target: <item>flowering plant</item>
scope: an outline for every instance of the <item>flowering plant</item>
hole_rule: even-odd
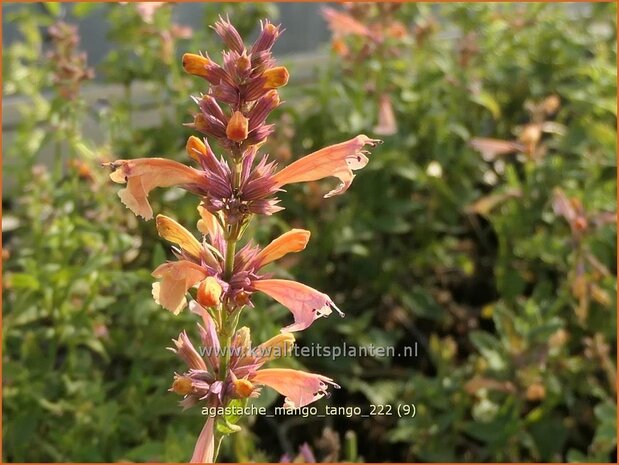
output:
[[[186,145],[187,154],[197,163],[197,169],[166,158],[142,158],[109,162],[112,181],[127,185],[118,193],[121,200],[131,211],[147,220],[154,216],[147,195],[156,187],[178,186],[200,197],[198,229],[203,235],[201,242],[173,219],[158,214],[156,224],[160,236],[175,245],[173,249],[176,260],[164,263],[154,270],[153,296],[156,302],[176,315],[186,307],[202,319],[198,327],[202,348],[198,352],[184,330],[171,348],[188,364],[188,371],[176,375],[170,390],[184,397],[180,404],[185,408],[201,403],[209,409],[241,404],[259,395],[261,386],[271,387],[285,396],[285,407],[300,408],[325,396],[329,386],[339,387],[330,377],[291,369],[261,368],[270,359],[286,355],[294,342],[293,332],[308,328],[316,319],[330,315],[333,310],[344,316],[329,296],[299,282],[273,278],[262,270],[265,266],[287,254],[304,250],[311,232],[294,228],[262,248],[249,242],[237,251],[237,247],[254,215],[270,215],[282,209],[274,195],[290,183],[315,181],[327,177],[337,177],[341,184],[324,196],[329,197],[345,192],[354,179],[354,172],[369,163],[365,146],[374,147],[379,141],[364,135],[321,149],[294,162],[280,170],[258,151],[275,128],[266,122],[269,113],[281,104],[277,89],[287,83],[289,75],[285,67],[277,66],[270,50],[283,30],[268,21],[263,21],[259,36],[250,48],[246,48],[238,32],[229,21],[220,18],[213,28],[229,49],[223,53],[223,65],[219,65],[207,55],[184,54],[182,65],[186,72],[206,80],[211,85],[207,93],[194,98],[199,110],[190,126],[218,143],[224,155],[217,158],[206,138],[190,137]],[[255,291],[263,292],[290,310],[295,320],[277,335],[252,350],[249,328],[237,328],[242,310],[253,307],[252,296]],[[240,428],[226,416],[209,416],[198,439],[191,462],[210,462],[216,459],[221,439]]]

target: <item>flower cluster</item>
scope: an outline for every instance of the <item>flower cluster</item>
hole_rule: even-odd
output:
[[[361,135],[303,157],[281,169],[265,155],[258,154],[260,148],[275,127],[266,123],[269,113],[281,104],[277,89],[288,82],[288,70],[275,64],[271,50],[282,30],[269,22],[263,22],[259,36],[250,48],[246,48],[237,30],[226,20],[220,19],[213,28],[228,47],[221,66],[207,55],[185,53],[182,63],[184,70],[209,82],[208,92],[195,98],[197,111],[190,126],[203,134],[206,138],[190,137],[186,145],[187,154],[196,164],[196,168],[165,158],[142,158],[109,162],[112,181],[127,185],[119,193],[122,202],[137,215],[149,221],[154,215],[147,195],[157,187],[178,186],[200,197],[198,226],[202,241],[170,217],[157,215],[156,224],[159,235],[172,244],[176,259],[162,264],[154,270],[153,298],[163,307],[176,314],[187,307],[202,320],[198,327],[202,350],[196,350],[186,332],[182,332],[171,349],[187,363],[188,371],[175,375],[171,390],[184,397],[181,403],[184,408],[200,403],[212,407],[226,406],[231,402],[258,396],[262,385],[271,387],[286,397],[285,405],[294,408],[302,407],[326,395],[328,386],[338,387],[329,377],[297,370],[261,367],[270,360],[286,355],[294,343],[292,332],[307,329],[316,319],[329,315],[334,310],[343,315],[329,296],[299,282],[272,278],[263,268],[287,254],[302,251],[309,241],[310,232],[299,228],[288,231],[263,248],[249,242],[237,251],[237,245],[251,220],[257,214],[271,215],[281,209],[275,196],[285,185],[334,177],[340,179],[340,185],[324,196],[329,197],[343,193],[353,183],[354,172],[368,163],[366,146],[372,147],[380,141]],[[289,309],[294,321],[266,343],[252,348],[249,328],[237,328],[242,309],[253,307],[252,295],[261,291]],[[234,429],[227,419],[208,417],[192,457],[192,462],[207,462],[216,458],[218,440],[215,425],[224,421],[228,430]],[[207,140],[216,142],[223,152],[218,158]]]

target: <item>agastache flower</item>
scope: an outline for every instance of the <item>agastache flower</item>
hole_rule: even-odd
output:
[[[204,174],[194,169],[175,161],[161,158],[140,158],[132,160],[120,160],[103,164],[110,167],[112,171],[110,176],[111,180],[117,183],[126,183],[127,187],[118,193],[121,200],[131,211],[147,220],[152,218],[153,212],[148,200],[148,194],[156,187],[183,186],[191,190],[190,186],[206,190],[207,186]]]
[[[268,160],[268,155],[257,156],[258,148],[274,130],[274,126],[266,123],[267,116],[281,104],[277,89],[288,82],[288,71],[284,67],[276,66],[271,54],[271,48],[281,32],[280,28],[267,21],[262,23],[261,33],[251,48],[245,48],[236,29],[226,20],[220,19],[213,28],[230,48],[224,55],[223,65],[216,64],[209,56],[188,53],[183,56],[183,68],[189,73],[203,78],[210,83],[209,93],[194,98],[200,110],[189,125],[214,140],[229,153],[229,158],[217,157],[206,140],[191,136],[187,143],[187,154],[200,165],[197,170],[171,160],[145,158],[133,160],[120,160],[106,164],[112,169],[111,180],[120,183],[127,183],[127,188],[120,191],[119,195],[124,204],[136,214],[150,220],[153,215],[148,199],[149,192],[156,187],[179,186],[201,197],[205,207],[212,213],[221,212],[229,224],[241,224],[253,214],[272,214],[282,209],[274,195],[283,186],[291,183],[313,181],[333,176],[343,181],[340,187],[330,192],[327,197],[343,193],[350,185],[354,176],[352,172],[365,166],[368,161],[364,145],[373,146],[380,141],[362,135],[345,142],[321,149],[278,171],[275,163]],[[241,167],[240,174],[230,165],[230,158]]]
[[[161,281],[153,284],[153,295],[159,304],[177,315],[187,304],[186,294],[192,287],[198,287],[197,297],[199,302],[209,307],[215,307],[224,303],[232,309],[251,304],[251,294],[256,291],[263,292],[290,310],[294,317],[294,323],[282,329],[283,332],[299,331],[307,328],[318,318],[330,315],[334,308],[342,317],[343,314],[329,296],[303,284],[294,281],[270,278],[268,274],[262,274],[262,268],[288,254],[304,250],[310,238],[310,232],[302,229],[294,229],[283,234],[262,249],[249,244],[236,253],[232,275],[228,279],[224,275],[224,253],[220,230],[209,216],[206,220],[212,225],[204,230],[210,233],[210,238],[204,237],[202,245],[184,228],[173,220],[158,214],[156,223],[160,236],[178,246],[175,252],[179,260],[160,265],[152,274]],[[200,211],[205,214],[203,207]]]
[[[260,393],[260,386],[268,386],[285,396],[284,406],[288,408],[301,408],[327,395],[329,386],[340,388],[331,378],[298,370],[282,368],[261,368],[268,361],[288,355],[295,342],[293,334],[279,335],[254,348],[251,347],[250,332],[249,328],[243,327],[237,330],[228,349],[230,357],[226,373],[220,373],[221,367],[218,356],[222,346],[217,336],[217,328],[215,322],[208,312],[194,301],[190,305],[191,311],[201,316],[203,323],[198,325],[202,345],[199,352],[191,342],[186,332],[182,332],[174,342],[175,347],[170,349],[178,355],[188,365],[188,370],[182,374],[176,374],[170,391],[183,395],[182,406],[188,408],[204,400],[211,406],[224,405],[231,399],[258,397]]]
[[[346,191],[354,179],[353,171],[361,169],[368,164],[367,151],[363,149],[365,145],[374,146],[381,141],[375,139],[371,139],[364,135],[360,135],[355,138],[345,142],[321,149],[294,162],[276,174],[274,178],[278,187],[293,183],[313,181],[332,176],[340,179],[341,183],[338,187],[326,194],[325,198],[340,194]]]
[[[202,345],[200,349],[203,355],[198,352],[185,332],[181,333],[171,349],[188,365],[188,370],[182,374],[175,374],[170,391],[183,396],[181,406],[185,409],[195,405],[201,401],[212,407],[223,406],[233,399],[242,399],[259,397],[262,386],[268,386],[285,396],[284,407],[289,408],[301,408],[327,395],[329,386],[340,388],[331,378],[317,374],[284,368],[262,369],[263,365],[271,360],[289,355],[295,341],[294,336],[290,334],[276,336],[252,350],[249,328],[241,327],[234,335],[229,349],[229,361],[225,367],[226,371],[221,373],[222,366],[218,357],[222,347],[217,335],[216,323],[207,311],[194,301],[190,305],[192,311],[200,316],[203,323],[198,325]],[[210,414],[197,441],[191,461],[193,463],[211,462],[213,458],[214,431],[215,417]]]
[[[282,209],[275,195],[290,183],[315,181],[329,177],[337,177],[341,184],[324,197],[341,194],[349,188],[357,171],[368,163],[366,146],[372,147],[381,142],[361,134],[347,141],[318,150],[280,169],[259,149],[276,127],[267,123],[268,115],[281,104],[278,89],[288,83],[288,69],[276,65],[271,50],[282,30],[268,21],[261,23],[261,32],[252,46],[246,48],[237,30],[226,20],[220,19],[213,28],[228,47],[220,65],[206,54],[184,54],[182,64],[185,71],[203,79],[210,85],[207,92],[193,98],[199,109],[189,124],[208,138],[189,137],[185,149],[196,168],[162,158],[142,158],[109,162],[113,182],[128,184],[119,193],[122,202],[137,215],[147,220],[154,216],[147,196],[154,188],[178,186],[200,197],[198,229],[202,235],[200,239],[168,216],[157,215],[156,224],[159,235],[171,243],[175,259],[158,266],[151,274],[158,280],[153,285],[153,296],[156,302],[177,315],[187,306],[202,319],[199,329],[203,351],[196,350],[185,331],[181,332],[172,349],[188,364],[188,370],[175,376],[170,390],[184,397],[180,405],[186,408],[199,403],[212,407],[225,406],[231,402],[258,396],[262,385],[284,394],[287,407],[302,407],[325,396],[329,386],[338,387],[330,377],[283,368],[261,368],[265,363],[288,352],[295,340],[291,332],[306,329],[317,319],[335,311],[344,316],[329,296],[306,285],[290,280],[276,279],[264,271],[265,267],[288,254],[302,251],[310,239],[310,231],[296,229],[286,232],[262,248],[249,242],[237,250],[237,245],[253,216],[259,214],[270,215]],[[291,311],[294,321],[277,336],[252,349],[249,328],[236,329],[241,311],[252,306],[252,294],[257,291],[265,293]],[[203,427],[193,453],[192,462],[212,461],[216,458],[215,431],[222,432],[218,422],[226,419],[210,417]],[[223,153],[217,156],[208,141],[215,141]]]

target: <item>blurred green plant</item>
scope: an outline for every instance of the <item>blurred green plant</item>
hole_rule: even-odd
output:
[[[300,278],[321,281],[326,289],[347,289],[347,323],[305,336],[322,345],[343,338],[351,345],[384,344],[401,348],[419,343],[419,358],[312,360],[312,368],[350,374],[335,404],[415,403],[419,411],[414,419],[379,418],[345,424],[371,440],[359,453],[371,460],[434,461],[613,461],[615,452],[616,308],[616,44],[615,5],[590,5],[585,9],[558,8],[548,4],[523,5],[463,4],[440,5],[406,4],[397,9],[396,20],[407,25],[406,51],[385,61],[371,55],[349,65],[341,50],[365,50],[366,33],[336,35],[333,47],[338,58],[322,71],[321,86],[303,89],[308,105],[299,104],[292,114],[296,130],[290,151],[301,154],[345,134],[375,130],[381,109],[368,86],[376,74],[388,81],[398,133],[384,138],[386,143],[353,188],[355,200],[321,209],[322,220],[312,221],[316,207],[310,202],[300,211],[301,196],[286,206],[320,232],[313,257],[306,257]],[[575,198],[574,209],[582,204],[589,225],[583,237],[575,237],[565,215],[552,208],[557,191]],[[364,15],[353,10],[343,12],[366,27],[372,27],[375,5],[368,5]]]

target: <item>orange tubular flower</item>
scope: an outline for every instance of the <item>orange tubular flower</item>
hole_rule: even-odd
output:
[[[284,406],[290,408],[301,408],[325,396],[329,385],[339,388],[339,386],[330,378],[320,375],[292,369],[276,368],[257,370],[252,380],[253,383],[266,385],[286,396]]]
[[[310,237],[310,231],[299,229],[292,229],[275,239],[267,246],[259,252],[254,261],[256,267],[260,268],[280,258],[289,253],[295,252],[299,252],[305,249]]]
[[[248,133],[248,120],[240,111],[236,111],[232,116],[229,121],[226,129],[227,138],[236,142],[241,142],[247,139]]]
[[[157,215],[156,220],[156,224],[159,235],[166,240],[175,244],[180,248],[180,256],[195,262],[202,262],[211,267],[217,267],[218,263],[211,250],[202,246],[202,245],[189,231],[174,220],[163,215]]]
[[[198,220],[197,227],[200,232],[205,235],[208,235],[212,238],[223,234],[223,231],[215,216],[200,204],[197,209],[201,218],[202,219]]]
[[[367,151],[363,150],[365,145],[374,146],[382,141],[375,139],[371,139],[364,135],[360,135],[347,141],[321,149],[294,162],[275,174],[274,178],[278,187],[293,183],[314,181],[328,177],[336,177],[340,179],[341,183],[337,188],[331,191],[323,197],[327,198],[341,194],[347,190],[354,178],[353,171],[363,168],[368,162]]]
[[[153,271],[152,276],[161,279],[161,281],[153,284],[152,293],[156,302],[175,314],[179,314],[182,309],[187,305],[185,295],[190,288],[207,277],[205,270],[196,264],[186,260],[179,260],[179,261],[162,264]]]
[[[191,458],[190,463],[212,463],[214,459],[215,445],[214,429],[215,417],[211,415],[207,420],[200,434],[196,444]]]
[[[275,336],[256,347],[255,352],[259,358],[260,361],[267,362],[271,360],[289,355],[294,345],[295,341],[294,335],[290,333],[282,333]]]
[[[287,84],[289,78],[289,74],[287,69],[283,66],[279,66],[267,70],[263,73],[263,77],[267,80],[264,86],[265,89],[274,89],[283,86]]]
[[[188,73],[197,76],[202,77],[206,77],[208,74],[206,68],[211,62],[209,59],[200,55],[189,53],[185,53],[182,58],[182,65],[184,70]]]
[[[200,162],[200,157],[207,153],[207,148],[205,143],[195,136],[190,136],[186,144],[186,151],[189,156],[195,161]]]
[[[188,253],[194,258],[199,259],[202,253],[202,247],[200,243],[188,230],[172,219],[163,215],[157,215],[156,220],[156,224],[159,235],[170,242],[177,244],[180,248]]]
[[[198,288],[197,301],[204,307],[216,307],[219,303],[222,292],[222,288],[215,277],[209,276],[205,280],[201,282]]]
[[[153,212],[148,200],[148,193],[156,187],[169,187],[177,185],[197,185],[204,184],[204,179],[200,172],[175,161],[161,158],[140,158],[132,160],[119,160],[104,164],[112,169],[110,179],[117,183],[127,183],[127,187],[117,192],[121,200],[131,211],[149,221],[153,216]]]

